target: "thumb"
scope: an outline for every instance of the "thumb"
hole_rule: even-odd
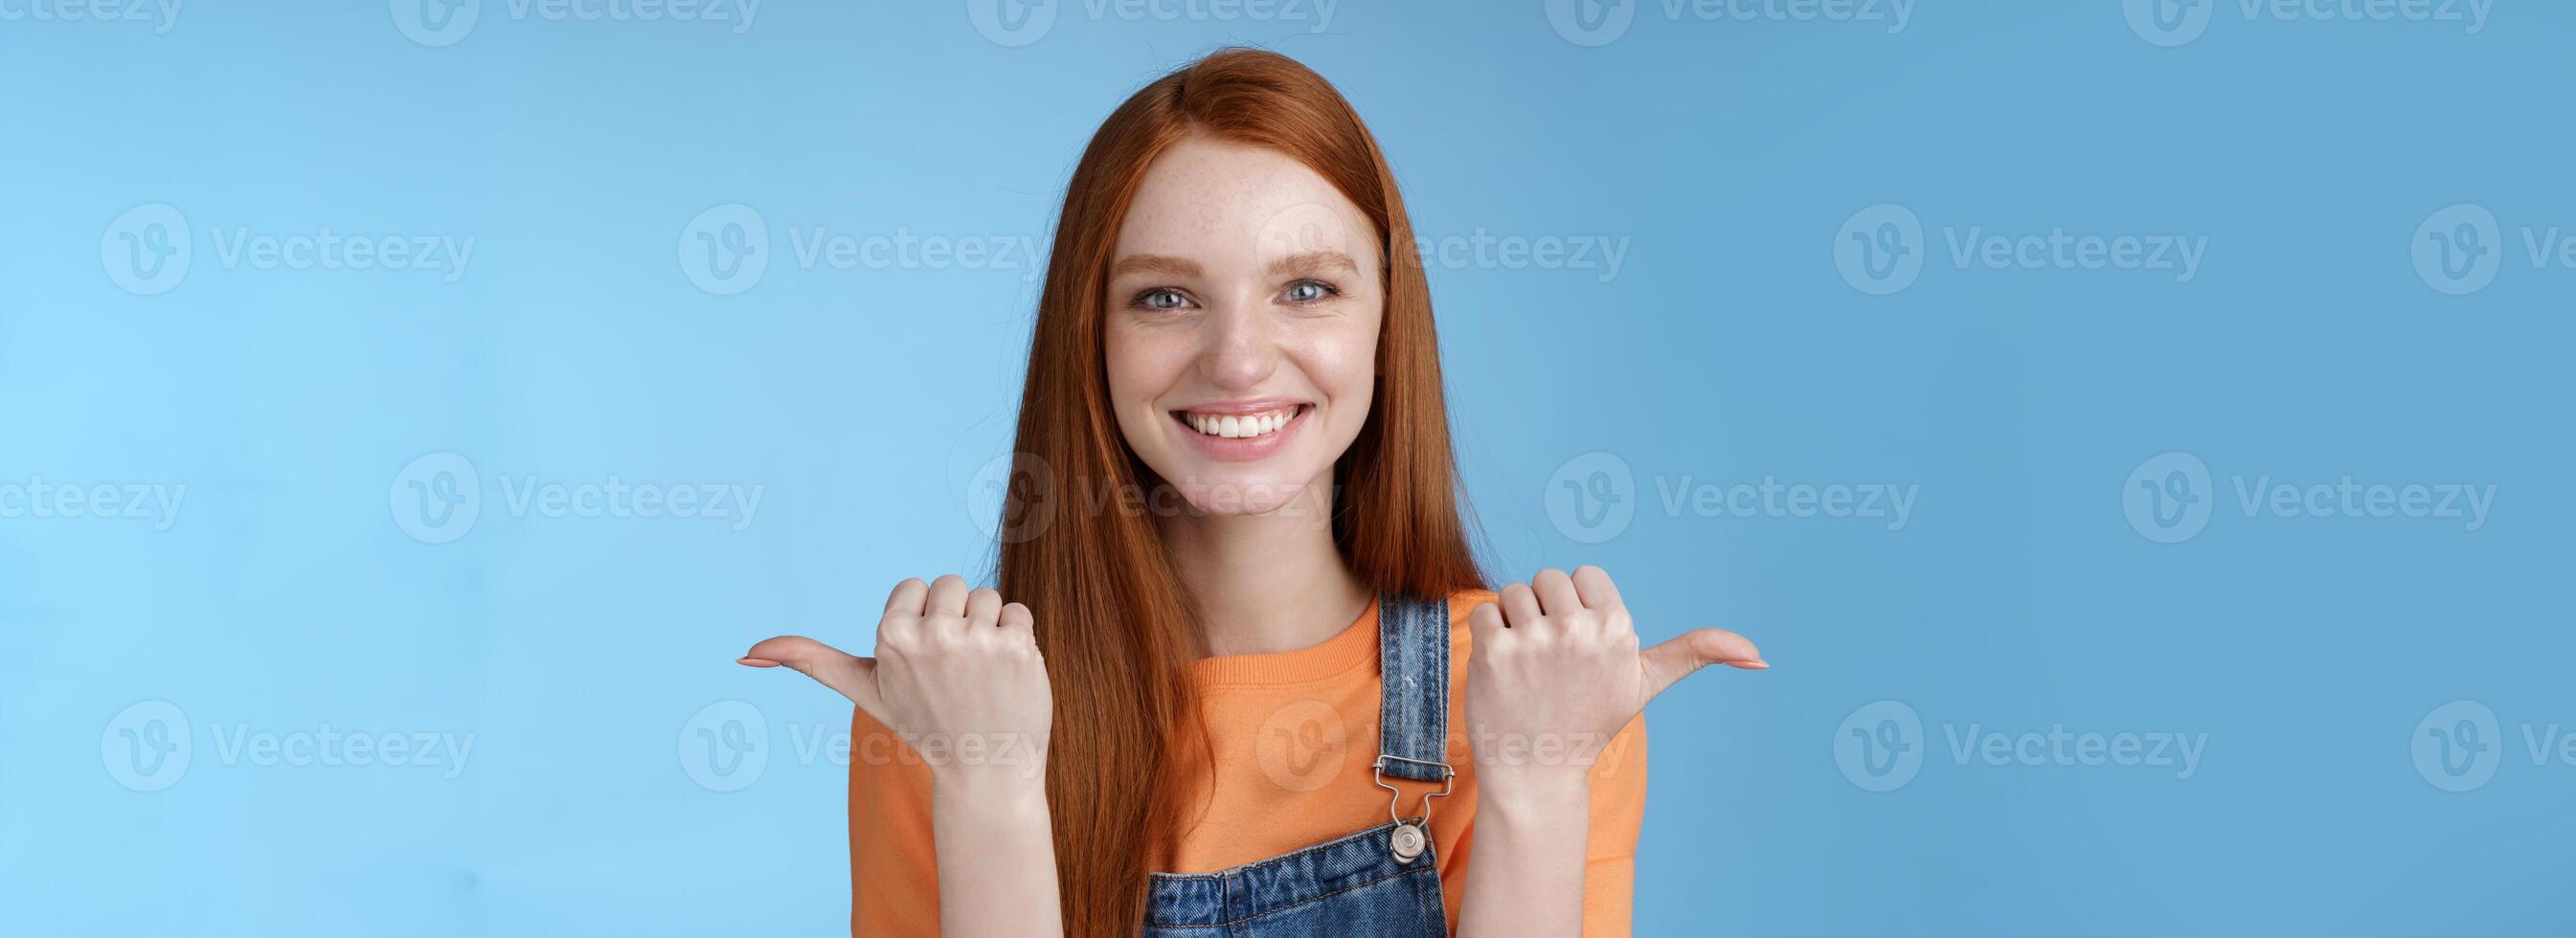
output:
[[[882,700],[875,679],[876,661],[871,658],[850,655],[816,640],[800,636],[778,636],[757,643],[737,662],[752,667],[775,667],[783,665],[803,673],[848,698],[873,716],[883,719]]]
[[[1744,670],[1760,670],[1768,667],[1753,643],[1738,634],[1715,628],[1700,628],[1640,652],[1644,681],[1644,701],[1650,701],[1683,678],[1712,663],[1724,663]]]

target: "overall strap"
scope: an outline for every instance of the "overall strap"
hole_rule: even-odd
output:
[[[1446,598],[1427,600],[1391,593],[1380,596],[1380,633],[1382,688],[1379,769],[1383,774],[1416,781],[1447,782],[1454,773],[1445,761],[1451,650],[1450,618]]]

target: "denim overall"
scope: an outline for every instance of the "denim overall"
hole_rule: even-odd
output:
[[[1390,823],[1260,861],[1213,873],[1187,875],[1155,873],[1151,876],[1144,934],[1149,938],[1279,938],[1362,935],[1390,938],[1446,938],[1445,909],[1428,827],[1430,799],[1449,794],[1456,773],[1444,760],[1449,694],[1450,621],[1446,600],[1421,600],[1389,594],[1380,598],[1381,706],[1380,753],[1373,765],[1376,783],[1391,792]],[[1405,797],[1390,778],[1438,784],[1437,791],[1423,785],[1415,816],[1407,820],[1400,812]]]

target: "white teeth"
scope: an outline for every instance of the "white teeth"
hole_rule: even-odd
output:
[[[1185,422],[1202,434],[1224,438],[1250,438],[1277,432],[1294,418],[1296,411],[1292,409],[1255,415],[1218,415],[1184,414]]]

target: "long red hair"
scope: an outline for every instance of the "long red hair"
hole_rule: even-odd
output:
[[[997,566],[1000,593],[1031,608],[1053,688],[1054,725],[1047,770],[1064,923],[1071,936],[1133,936],[1141,928],[1154,836],[1176,836],[1175,800],[1154,785],[1183,749],[1181,733],[1192,711],[1185,666],[1201,653],[1200,634],[1151,516],[1116,496],[1160,484],[1124,444],[1108,401],[1103,342],[1111,254],[1129,203],[1152,162],[1167,146],[1194,133],[1276,149],[1319,173],[1370,220],[1381,250],[1385,306],[1377,348],[1378,384],[1366,425],[1335,467],[1334,538],[1348,566],[1373,590],[1433,597],[1483,585],[1462,522],[1428,286],[1392,171],[1363,121],[1329,82],[1292,59],[1260,50],[1227,48],[1147,84],[1114,111],[1091,140],[1069,182],[1036,317]]]

